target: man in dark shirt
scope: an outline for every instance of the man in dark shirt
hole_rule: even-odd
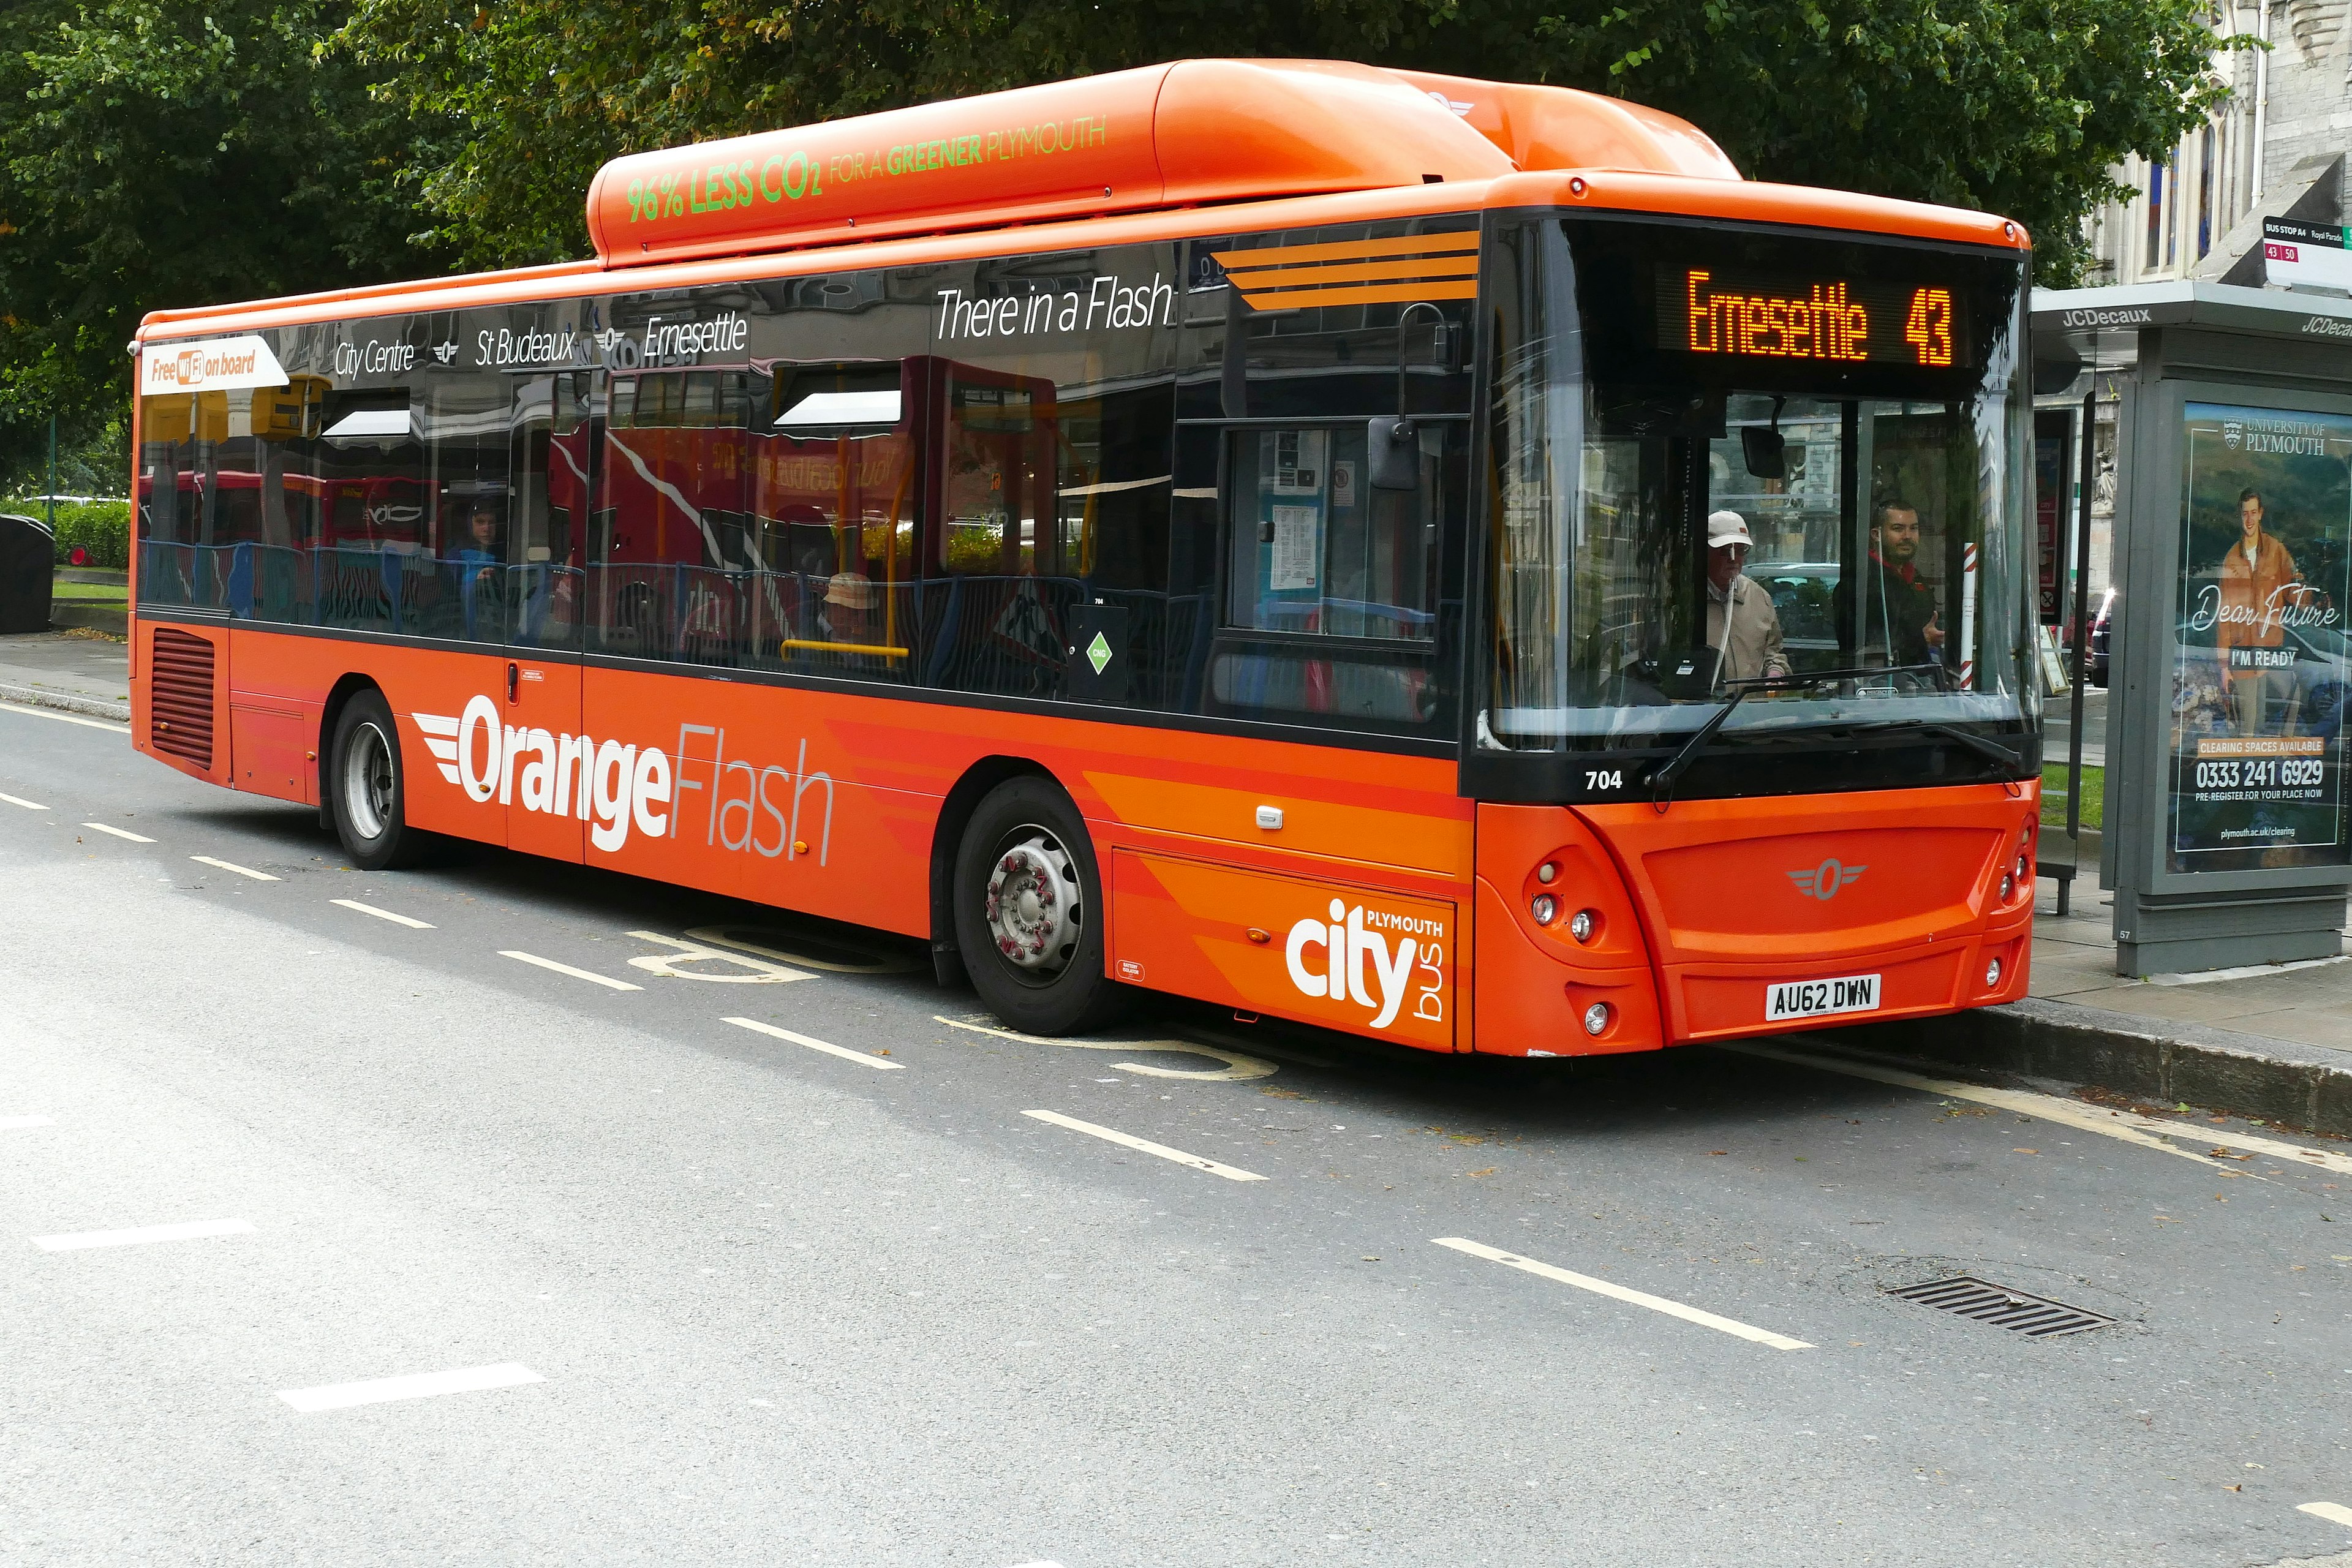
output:
[[[1891,497],[1879,502],[1874,511],[1870,559],[1857,577],[1862,596],[1858,640],[1854,646],[1865,665],[1882,661],[1895,667],[1916,666],[1939,660],[1946,634],[1937,624],[1939,615],[1934,593],[1916,569],[1921,527],[1916,508],[1903,499]],[[1851,583],[1841,583],[1833,600],[1842,637],[1856,628]]]

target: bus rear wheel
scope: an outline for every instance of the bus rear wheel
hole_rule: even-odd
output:
[[[404,788],[397,729],[390,709],[380,693],[371,690],[353,695],[340,714],[329,752],[327,795],[341,843],[354,866],[370,871],[415,866],[429,848],[430,836],[405,824]]]
[[[1131,994],[1105,975],[1104,899],[1092,846],[1083,822],[1065,793],[1047,780],[1025,775],[1002,783],[982,800],[966,827],[956,858],[953,895],[957,940],[976,990],[989,1009],[1017,1031],[1047,1036],[1073,1035],[1107,1025],[1124,1008]]]

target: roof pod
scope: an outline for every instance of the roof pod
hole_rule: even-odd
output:
[[[1520,169],[1600,167],[1738,180],[1738,172],[1704,134],[1675,117],[1571,89],[1395,71],[1342,61],[1188,60],[623,157],[604,164],[589,189],[587,221],[600,264],[611,268],[1120,212],[1495,178]]]

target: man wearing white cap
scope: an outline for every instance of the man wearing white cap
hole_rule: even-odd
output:
[[[1764,587],[1744,574],[1742,570],[1752,542],[1745,520],[1734,510],[1717,510],[1707,520],[1707,567],[1706,647],[1721,650],[1717,679],[1722,682],[1790,674],[1777,610]]]

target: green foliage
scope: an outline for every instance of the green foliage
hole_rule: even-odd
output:
[[[100,501],[56,507],[55,559],[59,565],[68,564],[74,548],[87,551],[85,564],[96,568],[127,570],[129,563],[130,510],[127,501]],[[26,500],[0,500],[0,510],[47,520],[49,510],[45,505]]]
[[[42,462],[49,414],[59,413],[77,448],[99,438],[127,405],[129,361],[123,348],[143,312],[379,279],[432,268],[435,258],[408,245],[406,235],[422,226],[398,183],[404,170],[446,160],[424,124],[373,99],[358,63],[320,47],[346,21],[346,6],[331,0],[18,0],[0,11],[0,470],[24,482]]]
[[[49,414],[62,415],[68,449],[102,453],[128,397],[125,343],[142,311],[373,281],[458,264],[488,268],[583,255],[583,197],[595,167],[617,153],[1195,55],[1323,56],[1591,88],[1681,112],[1712,134],[1753,177],[1844,187],[2005,212],[2035,232],[2043,281],[2070,281],[2079,265],[2078,220],[2108,188],[2105,168],[2130,152],[2161,153],[2214,100],[2206,0],[1633,0],[1574,9],[1528,0],[1303,0],[1270,6],[1237,0],[1037,0],[1020,7],[895,0],[509,0],[453,7],[438,0],[15,0],[0,7],[0,483],[37,484]]]
[[[596,166],[613,154],[1199,54],[1327,56],[1588,88],[1682,113],[1713,135],[1752,177],[1851,189],[2000,212],[2024,222],[2039,241],[2042,281],[2071,281],[2080,266],[2079,221],[2111,187],[2105,170],[2128,153],[2167,150],[2217,99],[2206,0],[1636,0],[1604,10],[1556,12],[1530,0],[1328,0],[1276,7],[1149,0],[1116,7],[1048,0],[1012,9],[877,0],[525,0],[457,14],[435,0],[359,0],[345,40],[388,80],[383,89],[411,112],[467,127],[448,162],[422,171],[424,197],[442,220],[441,237],[477,264],[551,259],[585,252],[581,198]]]
[[[887,0],[516,0],[465,12],[436,0],[358,0],[344,42],[385,80],[384,95],[415,115],[465,126],[449,161],[421,171],[425,198],[444,221],[438,236],[476,266],[509,265],[585,254],[584,195],[596,167],[614,155],[1197,55],[1402,57],[1410,37],[1441,25],[1451,0],[1307,0],[1267,7],[1244,0],[1129,0],[1115,5],[1053,0],[1010,8]]]

